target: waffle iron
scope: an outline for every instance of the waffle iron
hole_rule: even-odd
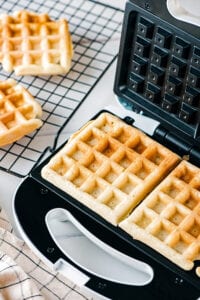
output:
[[[185,271],[146,245],[132,238],[122,230],[113,226],[73,198],[45,181],[41,176],[41,170],[55,152],[31,172],[23,181],[16,192],[13,203],[16,220],[25,238],[45,260],[60,270],[60,266],[65,267],[65,273],[70,274],[71,278],[79,278],[77,282],[98,295],[106,298],[122,300],[127,299],[164,299],[197,300],[200,295],[200,278],[195,274],[195,270]],[[156,1],[128,0],[126,5],[119,54],[114,86],[114,91],[120,104],[127,109],[127,115],[120,116],[127,122],[136,126],[137,120],[134,116],[140,116],[143,121],[145,117],[155,120],[153,130],[150,134],[159,142],[196,165],[200,167],[200,32],[197,26],[179,21],[170,15],[167,9],[165,0]],[[66,220],[67,212],[72,218],[72,222],[80,232],[109,254],[125,261],[132,258],[138,271],[146,270],[147,280],[142,283],[130,282],[122,276],[121,281],[114,278],[109,278],[73,260],[58,243],[52,234],[54,227],[49,227],[46,221],[51,212],[54,216],[59,213],[61,222]],[[195,267],[199,266],[200,262],[196,260]],[[145,131],[145,121],[143,125]],[[122,258],[119,257],[121,252]]]

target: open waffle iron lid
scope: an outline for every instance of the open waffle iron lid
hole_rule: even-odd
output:
[[[169,13],[165,0],[159,1],[150,1],[146,2],[139,0],[130,1],[127,2],[119,53],[114,89],[120,100],[126,107],[136,111],[147,115],[160,122],[160,125],[156,133],[158,140],[174,150],[174,145],[180,149],[180,154],[190,156],[190,160],[196,164],[199,164],[200,140],[200,34],[199,27],[176,19]]]

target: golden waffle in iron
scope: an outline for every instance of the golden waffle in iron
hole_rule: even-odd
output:
[[[37,103],[29,92],[24,88],[20,85],[16,83],[16,81],[12,79],[9,79],[5,81],[0,81],[0,147],[11,143],[19,139],[25,135],[40,127],[42,125],[42,121],[40,120],[42,113],[41,106]]]
[[[179,157],[141,132],[109,113],[102,113],[94,120],[86,124],[81,130],[74,134],[66,144],[50,161],[42,170],[42,176],[48,181],[57,187],[65,191],[113,224],[117,224],[130,213],[133,209],[153,188],[179,161]]]
[[[73,49],[67,21],[63,19],[56,21],[52,21],[47,14],[38,14],[26,11],[20,11],[14,13],[12,16],[4,14],[0,15],[0,61],[4,69],[9,72],[14,70],[16,75],[35,75],[56,74],[60,74],[68,72],[70,68]]]
[[[127,219],[120,223],[120,227],[126,231],[136,239],[141,241],[155,249],[177,265],[186,270],[191,270],[194,266],[194,260],[200,259],[200,169],[186,161],[182,161],[160,184],[132,213]]]

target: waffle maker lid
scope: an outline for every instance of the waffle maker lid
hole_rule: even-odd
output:
[[[169,13],[165,0],[157,1],[153,1],[129,0],[126,5],[126,11],[123,26],[114,87],[114,91],[118,97],[120,101],[125,107],[148,116],[160,122],[160,125],[155,132],[155,139],[174,151],[178,151],[180,155],[188,157],[190,161],[199,166],[200,156],[200,60],[200,34],[199,27],[176,19]]]

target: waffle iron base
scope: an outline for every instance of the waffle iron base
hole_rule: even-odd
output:
[[[185,272],[176,268],[171,268],[169,263],[165,265],[159,262],[159,255],[149,249],[146,253],[146,246],[138,242],[131,239],[125,234],[115,228],[94,214],[89,213],[85,208],[74,199],[69,196],[62,197],[38,180],[30,176],[25,179],[16,192],[13,203],[14,211],[18,223],[28,239],[31,243],[50,263],[54,264],[60,257],[66,261],[89,277],[90,279],[85,286],[95,292],[110,299],[116,299],[120,300],[133,299],[151,300],[156,299],[197,300],[200,294],[200,290],[188,278],[190,272]],[[154,277],[150,284],[142,286],[131,286],[122,284],[118,284],[95,276],[86,272],[69,260],[66,256],[57,246],[48,231],[45,221],[45,216],[53,208],[64,208],[71,212],[75,218],[100,239],[114,248],[130,256],[145,262],[153,268],[154,272]]]

